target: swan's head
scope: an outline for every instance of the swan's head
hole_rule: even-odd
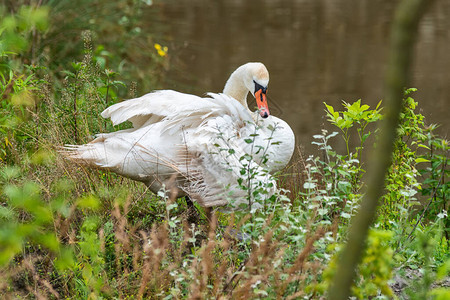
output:
[[[262,118],[266,118],[270,115],[267,103],[266,94],[269,81],[269,74],[264,64],[257,62],[250,62],[252,63],[247,63],[241,66],[232,73],[226,84],[223,93],[232,97],[241,102],[243,106],[248,108],[246,97],[249,92],[255,97],[260,115]]]
[[[248,63],[244,65],[248,71],[246,73],[247,75],[244,80],[245,85],[255,98],[260,115],[263,118],[267,118],[270,114],[268,107],[266,95],[268,85],[269,81],[269,74],[266,67],[261,63]]]

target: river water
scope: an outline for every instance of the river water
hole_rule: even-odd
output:
[[[202,95],[206,92],[221,92],[230,72],[241,64],[251,61],[263,61],[270,73],[270,82],[268,92],[271,113],[287,121],[296,133],[297,144],[302,145],[308,154],[317,148],[311,144],[313,134],[320,133],[321,128],[333,129],[326,121],[323,102],[339,107],[342,100],[352,102],[361,98],[364,103],[374,106],[383,98],[383,79],[386,68],[389,32],[396,1],[390,0],[274,0],[255,1],[234,0],[167,0],[159,2],[159,22],[163,23],[162,36],[169,48],[171,68],[165,83],[166,88]],[[448,134],[450,95],[450,0],[436,0],[421,22],[415,55],[411,86],[420,89],[414,95],[428,123],[438,123],[442,125],[438,132],[443,135]],[[334,146],[342,150],[344,145],[339,139]]]

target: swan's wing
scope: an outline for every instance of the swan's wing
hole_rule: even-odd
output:
[[[194,95],[186,94],[170,90],[163,90],[150,93],[138,98],[128,100],[112,105],[102,112],[102,117],[111,119],[114,125],[129,121],[133,122],[133,127],[136,128],[161,121],[163,119],[167,119],[171,120],[170,125],[174,126],[172,130],[178,130],[180,126],[194,127],[200,125],[202,121],[209,117],[222,115],[224,114],[235,115],[239,118],[248,118],[249,114],[239,102],[232,98],[222,94],[209,94],[210,98],[202,98]],[[172,129],[169,125],[168,130]]]
[[[204,104],[201,97],[177,92],[170,90],[161,90],[159,91],[152,92],[138,98],[127,100],[113,105],[104,110],[101,115],[105,118],[111,118],[114,125],[116,125],[130,120],[135,128],[139,127],[150,120],[153,124],[161,119],[170,115],[182,113],[187,106],[192,106],[193,109],[204,106]]]
[[[272,172],[278,171],[284,168],[290,161],[294,152],[295,148],[295,135],[288,123],[276,117],[272,117],[268,121],[272,122],[271,127],[275,129],[272,136],[272,141],[271,148],[268,153],[272,166],[270,167]]]
[[[216,94],[210,93],[208,98],[203,98],[170,90],[154,91],[139,98],[129,100],[113,105],[102,112],[102,117],[111,119],[114,125],[129,121],[133,122],[133,127],[137,128],[155,123],[163,120],[168,121],[165,129],[161,133],[168,131],[172,134],[185,128],[194,128],[198,127],[206,120],[211,117],[215,117],[225,115],[233,116],[233,120],[251,120],[251,116],[248,110],[243,107],[240,103],[233,98],[223,94]]]
[[[178,112],[167,115],[165,119],[167,124],[163,133],[167,131],[169,134],[173,134],[177,132],[181,132],[185,129],[191,128],[191,129],[204,131],[206,129],[211,127],[210,121],[219,118],[227,117],[227,122],[222,122],[220,126],[226,126],[228,131],[233,131],[227,127],[232,127],[239,129],[243,127],[248,123],[253,121],[250,111],[243,106],[235,99],[224,94],[207,93],[210,98],[203,98],[194,105],[188,104],[182,106]]]

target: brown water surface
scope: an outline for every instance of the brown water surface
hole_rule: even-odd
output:
[[[317,148],[311,144],[312,135],[319,133],[322,127],[336,130],[326,124],[323,101],[340,108],[341,100],[352,102],[361,98],[363,102],[374,107],[383,96],[383,82],[389,38],[389,30],[396,1],[384,0],[272,0],[259,1],[227,0],[212,1],[201,0],[168,0],[160,2],[160,22],[164,23],[163,35],[169,47],[171,67],[165,87],[201,95],[208,91],[221,92],[230,72],[241,64],[251,61],[262,61],[267,67],[271,76],[269,90],[271,113],[286,120],[296,133],[297,141],[310,153]],[[412,86],[420,90],[414,95],[428,123],[438,123],[442,125],[438,132],[444,135],[448,134],[450,95],[450,0],[437,0],[425,16],[420,26],[412,77]],[[336,147],[342,150],[344,145],[339,141]]]

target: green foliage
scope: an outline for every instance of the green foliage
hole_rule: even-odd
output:
[[[140,0],[126,1],[103,1],[97,2],[89,0],[60,0],[50,1],[51,13],[50,28],[46,35],[46,39],[52,42],[52,47],[46,47],[41,59],[54,70],[68,70],[74,60],[82,60],[81,54],[86,47],[85,41],[81,36],[80,32],[90,32],[97,44],[91,49],[96,62],[102,70],[108,68],[121,74],[122,81],[128,84],[134,81],[135,89],[141,94],[159,88],[169,67],[170,56],[167,47],[155,48],[161,41],[162,37],[155,37],[154,28],[164,26],[159,22],[153,21],[160,12],[160,5],[153,5],[150,9],[146,9],[150,4]],[[121,98],[128,97],[126,89],[117,90]],[[49,45],[43,43],[42,48]],[[80,14],[80,6],[83,9]],[[58,80],[60,75],[56,74]]]
[[[72,62],[72,70],[63,72],[66,76],[64,79],[66,84],[62,92],[62,99],[55,107],[58,117],[58,121],[68,125],[66,130],[69,129],[65,138],[72,138],[62,141],[67,143],[70,142],[78,143],[85,139],[81,137],[89,136],[93,133],[103,132],[109,130],[113,130],[112,126],[106,121],[99,120],[100,113],[108,106],[118,101],[117,95],[116,91],[125,86],[124,82],[114,79],[118,74],[112,70],[106,69],[101,69],[92,51],[92,46],[91,35],[88,31],[83,33],[86,48],[83,62]]]
[[[448,198],[446,172],[448,150],[447,141],[435,136],[431,133],[435,126],[425,127],[423,115],[415,113],[417,103],[410,95],[415,89],[405,90],[404,104],[393,158],[393,163],[386,178],[386,192],[375,227],[389,229],[386,233],[393,238],[385,240],[386,246],[397,250],[394,262],[403,266],[417,266],[418,262],[430,266],[430,261],[424,262],[426,257],[435,257],[442,264],[448,257],[448,221],[445,202]],[[314,135],[315,143],[324,154],[323,158],[310,156],[305,167],[304,197],[308,204],[312,199],[316,202],[306,208],[315,210],[327,220],[339,216],[344,223],[346,218],[350,218],[358,210],[361,197],[363,166],[357,158],[361,158],[370,131],[366,133],[366,125],[382,118],[378,104],[375,110],[369,110],[368,105],[361,105],[359,100],[352,104],[344,103],[345,110],[341,112],[326,104],[328,120],[341,130],[347,149],[347,155],[337,154],[330,145],[330,139],[339,133],[328,134],[325,130],[321,135]],[[363,298],[377,295],[377,290],[390,298],[391,293],[387,287],[375,286],[370,274],[376,274],[381,277],[374,282],[387,282],[390,278],[390,273],[378,274],[374,270],[387,269],[377,264],[372,271],[364,271],[365,264],[361,264],[359,273],[362,279],[353,289],[354,295]],[[417,251],[410,251],[411,241],[415,238],[417,230],[430,230],[439,223],[445,235],[437,235],[436,242],[433,246],[434,251],[432,255],[417,257]],[[422,211],[416,210],[421,204],[415,196],[419,190],[424,195],[432,195],[432,199],[424,206]],[[360,144],[352,150],[350,140],[350,129],[356,125]],[[428,163],[434,159],[434,166],[417,172],[416,165]],[[423,283],[423,293],[428,293],[431,285]],[[317,291],[325,290],[325,286],[317,285]],[[375,263],[386,264],[379,257]],[[430,278],[429,283],[436,281],[433,274]],[[418,149],[427,149],[428,151],[418,153]],[[333,273],[333,263],[331,263],[329,272]],[[345,226],[339,232],[345,234]],[[362,260],[367,263],[367,257],[368,253]],[[381,256],[393,257],[385,253]],[[369,284],[365,284],[363,280],[368,280]],[[430,231],[426,236],[433,235]],[[435,209],[430,209],[431,203]],[[436,215],[440,216],[436,222]]]
[[[432,284],[446,278],[450,275],[450,268],[449,270],[450,258],[448,255],[448,247],[444,250],[446,258],[444,262],[438,267],[439,263],[434,259],[440,255],[435,252],[441,250],[443,233],[443,221],[441,217],[436,223],[422,230],[418,230],[413,234],[416,238],[412,245],[413,254],[412,255],[417,257],[414,261],[419,262],[416,267],[418,272],[410,272],[412,275],[410,281],[414,282],[406,291],[406,293],[410,299],[435,299],[434,297],[439,299],[449,293],[449,289],[439,288],[433,288]],[[406,267],[403,271],[410,271]]]
[[[389,245],[389,241],[393,236],[392,232],[377,230],[370,230],[367,242],[366,249],[358,270],[358,275],[356,282],[352,287],[352,292],[355,297],[359,299],[369,299],[380,294],[389,297],[393,297],[393,292],[388,283],[391,278],[394,264],[393,257],[393,250]],[[322,294],[328,287],[336,271],[337,263],[339,259],[340,251],[335,253],[323,275],[324,279],[319,285],[311,287]]]
[[[9,15],[2,9],[5,7],[0,7],[0,15],[4,17],[0,23],[0,60],[1,58],[0,72],[2,73],[17,66],[17,61],[7,59],[11,56],[21,54],[28,52],[33,45],[29,41],[33,41],[32,34],[37,31],[42,33],[48,29],[49,16],[49,11],[48,7],[42,7],[34,8],[27,6],[21,6],[16,14]]]
[[[423,120],[423,116],[414,112],[417,104],[409,95],[416,89],[409,89],[405,91],[405,96],[403,100],[403,109],[400,116],[400,124],[397,132],[397,136],[392,157],[392,163],[386,181],[386,193],[383,199],[383,204],[380,216],[385,219],[381,221],[387,229],[390,225],[395,221],[404,224],[406,223],[414,206],[418,204],[417,199],[415,196],[421,187],[417,178],[416,161],[418,157],[415,150],[410,148],[414,146],[417,147],[423,137],[422,130],[424,125]]]
[[[53,228],[54,215],[59,214],[63,215],[68,209],[67,205],[62,198],[56,195],[49,204],[41,200],[41,196],[42,188],[36,182],[26,181],[22,185],[7,183],[16,179],[21,174],[17,168],[10,167],[4,169],[2,173],[2,183],[6,183],[3,187],[3,193],[2,198],[6,199],[5,206],[0,206],[1,210],[0,227],[0,243],[1,247],[0,266],[2,267],[6,266],[19,254],[21,254],[25,246],[34,245],[38,247],[44,247],[53,253],[58,259],[58,266],[63,267],[73,263],[65,248],[60,242]],[[56,190],[61,193],[65,192],[63,185]]]
[[[342,131],[344,140],[346,144],[347,156],[351,157],[350,146],[350,129],[355,126],[356,128],[360,144],[359,146],[355,148],[355,153],[352,153],[354,158],[361,159],[361,152],[363,149],[363,145],[372,132],[366,131],[366,127],[371,123],[378,121],[382,118],[380,104],[381,106],[381,100],[377,105],[375,109],[369,111],[370,105],[361,105],[361,98],[352,104],[343,101],[344,111],[335,111],[333,107],[325,103],[328,121],[337,127]]]
[[[433,217],[449,210],[450,188],[450,183],[447,179],[449,174],[448,164],[448,160],[450,148],[448,140],[441,138],[432,132],[437,128],[437,125],[425,126],[423,133],[425,135],[418,147],[425,149],[425,153],[421,154],[416,160],[418,167],[418,171],[424,180],[421,184],[421,194],[428,198],[428,203],[423,209],[423,213],[426,219],[433,219]],[[447,217],[444,221],[445,225],[445,230],[444,234],[447,240],[450,241],[450,221]]]
[[[0,23],[0,136],[0,160],[4,160],[13,161],[15,142],[17,140],[23,142],[29,139],[29,135],[23,130],[22,121],[30,117],[30,111],[34,111],[37,105],[37,100],[34,93],[43,82],[39,79],[17,59],[17,55],[25,55],[33,45],[28,42],[32,34],[37,31],[44,32],[48,27],[48,9],[44,7],[34,9],[25,6],[20,8],[17,14],[5,16]],[[0,11],[0,15],[5,15],[6,12]]]
[[[372,132],[367,130],[368,125],[382,118],[380,105],[381,100],[375,109],[371,110],[368,105],[361,105],[361,101],[359,100],[351,104],[344,102],[345,111],[336,111],[332,106],[325,104],[328,118],[330,122],[341,130],[346,145],[347,155],[339,154],[333,150],[330,144],[330,139],[338,135],[337,131],[330,134],[325,130],[322,130],[322,134],[314,135],[316,141],[312,142],[324,153],[324,159],[318,156],[315,157],[311,156],[306,160],[309,163],[305,165],[306,179],[303,185],[307,199],[314,199],[315,204],[310,205],[307,209],[318,209],[318,213],[326,219],[331,220],[338,214],[346,223],[357,210],[361,194],[360,190],[362,186],[361,180],[364,173],[363,165],[361,161],[362,153],[364,149],[365,143]],[[359,139],[359,144],[355,149],[351,149],[350,140],[350,128],[356,128]]]
[[[393,155],[393,162],[386,179],[386,191],[378,218],[380,226],[394,230],[397,234],[397,248],[406,248],[414,237],[414,231],[429,227],[432,228],[436,221],[436,216],[447,214],[448,184],[446,177],[448,173],[447,166],[448,148],[447,141],[434,135],[432,132],[436,126],[426,126],[422,115],[415,112],[418,104],[410,95],[416,89],[407,89],[403,100],[404,104]],[[444,230],[445,239],[439,244],[448,249],[448,229]],[[444,228],[448,228],[448,218],[443,218]],[[430,163],[428,168],[416,170]],[[418,198],[420,190],[422,197]],[[426,204],[422,207],[421,202]]]
[[[377,105],[375,109],[369,109],[370,105],[361,105],[361,101],[360,99],[351,104],[344,101],[343,104],[345,110],[341,111],[337,111],[331,106],[325,103],[327,116],[329,122],[341,130],[346,146],[347,152],[347,156],[337,155],[332,151],[330,151],[329,155],[337,156],[335,157],[341,161],[337,164],[347,162],[351,164],[356,164],[356,167],[352,167],[350,183],[355,193],[360,188],[361,182],[360,182],[364,172],[362,168],[362,152],[366,141],[372,133],[367,127],[368,125],[381,119],[382,117],[380,105],[381,105],[381,100]],[[359,145],[357,146],[351,152],[350,140],[352,128],[356,128],[359,141]]]

